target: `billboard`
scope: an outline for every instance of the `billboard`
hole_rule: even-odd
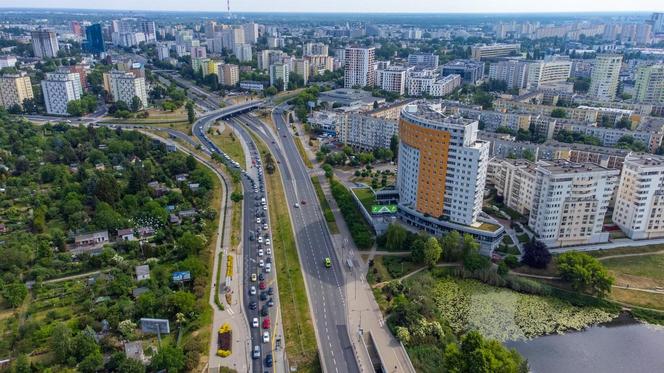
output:
[[[183,271],[179,272],[176,272],[172,273],[172,278],[173,282],[180,282],[187,281],[191,280],[191,275],[189,271]]]
[[[143,333],[150,334],[161,334],[159,333],[170,334],[170,325],[168,319],[160,319],[144,318],[140,318],[140,326]]]
[[[397,205],[372,205],[371,208],[371,213],[374,214],[393,214],[397,213]]]

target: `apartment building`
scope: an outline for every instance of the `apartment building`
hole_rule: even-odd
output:
[[[430,84],[429,88],[428,95],[432,97],[443,97],[448,95],[454,92],[457,88],[461,86],[462,80],[461,76],[457,74],[453,74],[441,77],[434,80],[432,84]]]
[[[528,64],[528,71],[527,75],[528,85],[529,89],[538,89],[544,86],[565,83],[570,76],[572,65],[572,61],[556,60],[551,61],[543,61],[533,62]]]
[[[536,183],[534,189],[534,196],[528,223],[538,239],[550,247],[559,247],[607,242],[609,238],[609,233],[602,230],[604,218],[610,202],[618,183],[619,170],[609,169],[590,163],[574,163],[559,159],[552,161],[539,161],[535,170]]]
[[[615,99],[618,87],[620,75],[620,71],[622,64],[622,55],[598,55],[595,59],[591,75],[591,81],[588,93],[590,96],[600,101],[612,101]]]
[[[408,59],[408,66],[415,66],[419,68],[430,69],[434,69],[438,68],[439,62],[439,57],[437,54],[429,53],[417,53],[413,54],[409,54]]]
[[[47,73],[45,79],[41,81],[42,92],[47,113],[53,115],[68,115],[67,107],[69,102],[80,99],[82,92],[79,73],[60,72],[58,73]]]
[[[309,62],[310,69],[310,73],[312,76],[322,74],[326,71],[334,71],[334,58],[330,56],[316,55],[314,56],[307,56],[303,57]]]
[[[489,143],[477,139],[478,122],[457,116],[446,115],[440,104],[423,101],[418,101],[405,106],[401,112],[399,123],[399,136],[400,140],[398,156],[397,187],[399,194],[399,218],[407,224],[417,229],[436,235],[441,235],[452,230],[473,235],[480,243],[484,253],[488,253],[498,245],[505,230],[500,224],[482,215],[481,210],[489,157]]]
[[[269,69],[270,85],[277,87],[278,83],[281,83],[282,87],[280,88],[285,92],[287,88],[289,80],[290,72],[289,64],[283,63],[278,63],[270,65]]]
[[[471,60],[454,60],[442,66],[442,75],[444,76],[456,74],[461,76],[463,84],[470,84],[474,85],[480,82],[484,76],[484,64],[485,63]]]
[[[240,62],[251,62],[253,58],[252,48],[251,44],[245,43],[235,43],[234,45],[233,52]]]
[[[147,93],[145,79],[144,77],[137,77],[133,72],[112,71],[108,73],[104,73],[104,85],[108,92],[113,102],[124,101],[127,105],[131,105],[133,98],[137,97],[141,100],[142,108],[146,107],[148,103]]]
[[[496,159],[490,160],[488,168],[488,181],[495,186],[498,196],[502,197],[505,205],[525,216],[528,216],[533,203],[534,193],[536,182],[535,172],[536,164],[527,160],[521,159]]]
[[[257,65],[259,69],[265,70],[269,69],[269,65],[280,62],[287,57],[287,54],[279,50],[266,49],[261,51],[257,53]]]
[[[375,56],[375,48],[371,47],[367,48],[359,47],[348,47],[345,49],[344,70],[344,87],[347,88],[373,86],[375,85],[376,76],[374,68]]]
[[[495,44],[491,45],[477,45],[471,47],[471,58],[476,60],[491,59],[502,57],[515,56],[520,54],[520,44]]]
[[[386,91],[398,93],[400,95],[405,94],[407,76],[409,68],[401,66],[387,66],[386,68],[376,70],[376,86]]]
[[[52,58],[57,57],[59,49],[59,45],[55,31],[43,30],[37,30],[31,32],[32,46],[35,57],[42,58]]]
[[[239,80],[239,66],[234,64],[221,64],[216,68],[218,69],[217,74],[219,83],[224,86],[234,86],[238,84]]]
[[[392,137],[397,134],[398,127],[398,123],[396,119],[384,118],[373,116],[369,113],[355,112],[350,112],[343,114],[339,114],[345,118],[337,121],[337,130],[339,141],[356,149],[363,151],[372,151],[378,148],[389,148]]]
[[[664,237],[664,157],[649,155],[629,155],[624,161],[613,214],[613,221],[630,239],[651,239]]]
[[[505,82],[508,88],[513,89],[519,89],[526,88],[528,75],[528,65],[525,61],[511,60],[501,61],[493,63],[489,66],[489,79],[501,81]]]
[[[0,106],[8,109],[13,106],[16,105],[23,107],[23,103],[25,99],[33,99],[34,97],[33,91],[30,78],[24,71],[17,74],[5,74],[0,77]]]
[[[248,22],[250,23],[243,24],[242,27],[244,35],[244,39],[245,43],[254,44],[256,44],[259,36],[259,26],[258,24],[253,22]]]
[[[309,60],[304,58],[299,59],[294,59],[292,62],[293,72],[301,76],[305,85],[309,82],[310,71]]]
[[[310,42],[304,44],[303,49],[303,56],[329,56],[329,50],[328,45],[322,43],[318,43]]]
[[[635,81],[635,92],[634,99],[638,102],[652,104],[664,104],[664,64],[655,64],[657,65],[644,66],[637,69]]]

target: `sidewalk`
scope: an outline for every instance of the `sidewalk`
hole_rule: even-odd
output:
[[[365,345],[369,340],[371,336],[382,361],[385,372],[415,372],[404,348],[392,335],[384,321],[383,316],[375,300],[371,287],[364,279],[369,267],[361,260],[360,255],[365,252],[358,251],[351,239],[350,233],[347,226],[333,197],[327,180],[319,176],[324,194],[329,203],[341,234],[333,234],[332,239],[338,256],[343,267],[342,271],[346,279],[347,317],[350,337],[362,372],[373,372],[371,361]],[[347,265],[352,262],[352,269]]]

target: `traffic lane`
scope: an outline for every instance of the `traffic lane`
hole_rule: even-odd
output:
[[[294,209],[292,201],[299,201],[296,194],[294,184],[285,182],[291,214],[296,220],[300,220],[296,226],[303,227],[296,232],[301,252],[305,270],[303,274],[313,286],[320,285],[317,289],[313,290],[311,299],[316,317],[317,328],[322,349],[323,360],[329,371],[338,371],[338,362],[346,364],[341,371],[355,372],[359,370],[354,357],[350,360],[343,358],[344,353],[348,348],[352,349],[346,328],[343,290],[334,273],[334,269],[327,271],[320,271],[323,266],[323,256],[319,255],[317,248],[320,243],[320,239],[325,237],[325,232],[321,230],[320,225],[307,223],[322,219],[322,214],[316,219],[316,209],[303,206]],[[262,131],[256,131],[267,143],[277,158],[281,158],[281,169],[289,170],[280,151],[276,151],[276,145],[266,138]],[[303,194],[309,198],[313,198],[313,191],[309,189],[309,194]],[[343,330],[342,335],[338,336],[339,330]],[[299,158],[299,153],[295,154]]]
[[[251,261],[253,254],[248,240],[243,243],[243,262],[244,270],[242,291],[245,298],[243,303],[248,319],[250,330],[251,343],[250,348],[250,354],[253,354],[253,349],[258,343],[260,336],[259,328],[254,328],[252,324],[252,320],[259,317],[257,310],[250,310],[250,302],[258,302],[258,297],[255,295],[250,295],[249,291],[251,286],[258,286],[251,282],[251,274],[255,271]],[[252,227],[251,223],[250,214],[245,213],[243,224],[245,237],[248,230]],[[252,356],[252,372],[261,373],[262,362],[258,363]],[[253,207],[250,199],[245,198],[244,207],[245,211],[252,211]],[[246,191],[248,187],[248,181],[244,180],[243,184]]]

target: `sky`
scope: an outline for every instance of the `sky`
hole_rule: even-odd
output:
[[[230,0],[232,11],[241,12],[389,12],[404,13],[408,12],[429,13],[502,13],[525,12],[618,12],[664,11],[664,0],[557,0],[553,1],[541,0],[359,0]],[[0,7],[61,8],[78,8],[132,10],[163,10],[174,11],[178,10],[199,11],[226,11],[226,0],[145,0],[141,1],[131,0],[106,0],[97,2],[88,0],[3,0]]]

